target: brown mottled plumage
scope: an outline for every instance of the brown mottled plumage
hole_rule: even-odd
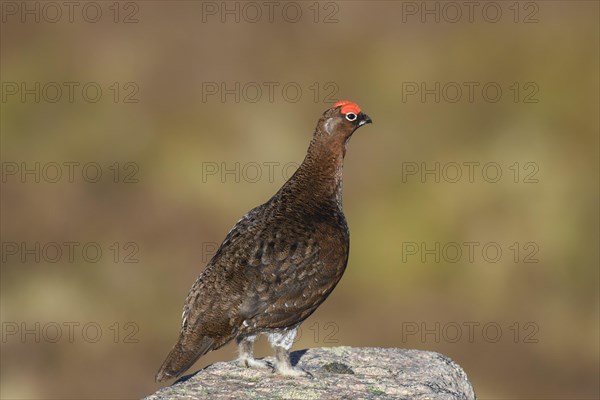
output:
[[[248,367],[270,367],[266,362],[252,358],[252,348],[256,334],[267,333],[276,353],[275,369],[281,374],[293,376],[308,374],[290,365],[289,352],[298,327],[329,295],[341,278],[347,264],[349,248],[349,232],[342,209],[342,168],[347,142],[357,128],[372,121],[355,103],[344,101],[336,104],[322,115],[318,122],[305,159],[296,172],[270,200],[252,210],[235,224],[206,268],[195,281],[185,301],[179,338],[156,375],[157,381],[178,377],[189,368],[203,355],[224,345],[233,339],[237,341],[240,353],[239,363]]]

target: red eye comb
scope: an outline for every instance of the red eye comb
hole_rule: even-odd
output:
[[[334,104],[333,108],[340,106],[341,106],[341,112],[342,114],[346,114],[350,113],[359,114],[361,111],[360,107],[355,103],[346,100],[342,100]]]

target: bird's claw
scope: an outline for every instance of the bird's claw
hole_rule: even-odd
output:
[[[287,367],[277,367],[275,371],[274,372],[286,377],[301,377],[305,378],[314,379],[314,376],[309,372],[299,367],[289,367],[285,366]]]
[[[274,371],[274,369],[272,365],[266,361],[253,358],[242,358],[238,360],[238,365],[241,367],[247,368],[268,369],[272,371]]]

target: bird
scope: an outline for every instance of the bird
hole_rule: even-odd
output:
[[[238,364],[243,367],[267,369],[287,377],[312,377],[311,373],[291,364],[289,353],[300,324],[322,304],[339,282],[346,268],[349,254],[349,230],[342,208],[342,178],[343,162],[349,140],[357,129],[373,121],[355,102],[341,100],[320,115],[304,160],[295,172],[267,202],[252,209],[233,226],[203,271],[194,282],[184,303],[179,338],[154,377],[157,382],[179,377],[206,353],[218,349],[235,339],[238,347]],[[254,340],[261,334],[266,334],[275,354],[275,365],[253,357]]]

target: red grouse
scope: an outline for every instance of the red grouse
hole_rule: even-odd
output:
[[[372,121],[356,104],[348,101],[340,101],[322,115],[318,122],[304,161],[293,175],[270,200],[250,211],[235,224],[207,266],[194,283],[185,301],[179,338],[156,375],[157,381],[178,377],[188,369],[203,355],[223,346],[235,338],[239,348],[239,364],[248,367],[271,368],[265,361],[253,358],[253,344],[258,334],[266,333],[276,355],[275,370],[282,375],[293,376],[310,375],[304,371],[291,365],[289,354],[298,326],[317,309],[333,290],[345,271],[349,252],[349,232],[342,208],[342,167],[348,141],[356,129]]]

